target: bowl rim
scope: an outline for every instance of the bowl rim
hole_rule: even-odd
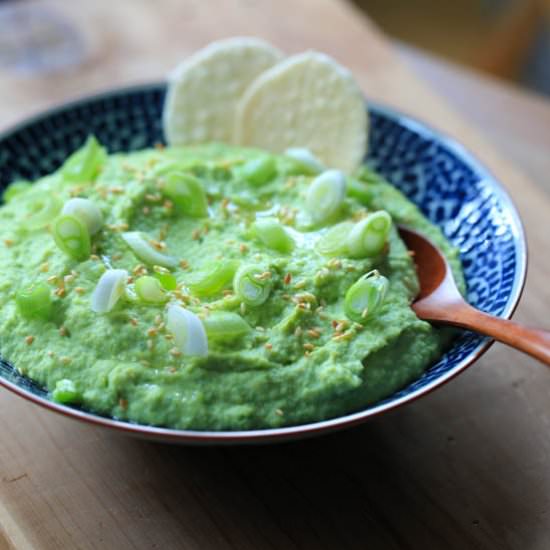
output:
[[[0,376],[0,385],[23,398],[56,413],[99,427],[108,428],[117,432],[143,438],[175,443],[209,445],[279,442],[310,437],[358,425],[371,418],[413,402],[447,383],[474,363],[490,348],[494,341],[486,336],[469,356],[460,361],[450,370],[422,387],[396,399],[371,406],[367,409],[330,419],[292,426],[276,428],[232,431],[206,431],[173,429],[134,423],[101,416],[82,410],[55,403],[37,395]],[[435,140],[461,159],[483,179],[488,181],[509,216],[509,224],[513,232],[517,265],[511,292],[506,306],[500,317],[510,319],[516,309],[524,289],[527,274],[528,252],[525,230],[518,211],[507,190],[474,154],[453,137],[416,117],[389,106],[367,99],[368,107],[424,137]],[[16,133],[53,115],[94,101],[127,94],[166,89],[166,82],[159,81],[112,88],[81,96],[41,111],[0,131],[0,148],[3,141]]]

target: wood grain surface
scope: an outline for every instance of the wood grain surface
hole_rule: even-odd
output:
[[[324,438],[283,445],[233,448],[188,448],[149,443],[112,434],[43,411],[4,391],[0,393],[0,548],[67,548],[336,549],[344,548],[423,549],[548,549],[550,545],[550,376],[545,366],[497,344],[475,366],[448,385],[413,404],[354,429]],[[318,47],[351,67],[368,96],[401,108],[460,139],[505,183],[523,215],[530,242],[531,260],[527,288],[516,318],[532,324],[550,326],[548,278],[550,271],[550,199],[543,189],[521,175],[507,160],[512,157],[541,180],[547,177],[523,156],[499,155],[471,122],[485,124],[497,97],[482,82],[461,116],[400,60],[394,49],[370,22],[346,3],[333,0],[221,0],[185,1],[108,0],[60,2],[41,1],[40,6],[51,6],[71,20],[85,36],[89,55],[84,63],[68,72],[38,77],[21,77],[0,68],[0,127],[4,127],[32,113],[72,97],[117,85],[159,79],[189,52],[220,36],[252,33],[263,36],[289,52]],[[510,134],[523,127],[537,151],[549,150],[550,132],[517,96],[512,107],[503,106],[499,115],[500,132]],[[453,95],[468,94],[470,77],[453,77]],[[547,103],[539,110],[549,116]]]

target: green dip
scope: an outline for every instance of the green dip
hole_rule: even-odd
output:
[[[320,254],[315,244],[331,225],[346,220],[358,221],[370,211],[385,209],[395,222],[418,228],[444,250],[460,286],[464,286],[458,255],[441,234],[401,193],[365,167],[347,179],[347,197],[331,223],[312,224],[304,204],[307,189],[314,176],[308,167],[288,157],[216,144],[186,148],[151,149],[127,154],[108,155],[92,138],[57,171],[29,186],[19,183],[5,194],[5,204],[0,207],[0,345],[2,356],[14,364],[20,373],[47,387],[56,400],[120,419],[161,426],[205,430],[266,428],[316,421],[355,411],[387,396],[419,376],[440,355],[450,336],[417,318],[409,306],[419,287],[412,259],[393,226],[384,252],[372,258],[331,257]],[[91,253],[83,262],[72,259],[57,246],[50,229],[62,205],[72,197],[87,197],[101,209],[104,224],[91,239]],[[167,273],[139,260],[121,236],[126,231],[141,232],[162,253],[178,259],[168,284],[165,304],[143,303],[132,290],[135,279],[146,274],[161,277]],[[257,307],[246,305],[233,293],[231,276],[209,295],[192,290],[222,265],[230,273],[248,263],[260,266],[270,283],[269,299]],[[165,323],[167,303],[177,303],[204,319],[209,336],[207,357],[181,355]],[[386,297],[373,315],[358,323],[347,318],[344,308],[345,291],[360,277],[375,268],[390,281]],[[166,197],[166,181],[183,171],[199,179],[208,199],[207,217],[192,217]],[[111,311],[99,315],[91,309],[91,296],[102,274],[110,267],[130,272],[128,290]],[[50,288],[51,306],[43,316],[23,316],[14,298],[20,290],[39,283]],[[254,230],[253,221],[263,217],[279,221],[295,243],[292,250],[283,252],[266,247]],[[245,321],[234,334],[210,335],[207,321],[231,311]]]

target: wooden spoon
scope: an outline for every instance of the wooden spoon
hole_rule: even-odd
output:
[[[409,228],[400,227],[399,232],[407,247],[414,252],[414,259],[420,283],[420,291],[412,307],[419,318],[432,322],[452,325],[483,334],[528,354],[550,366],[550,332],[538,329],[528,328],[512,321],[493,316],[476,309],[465,302],[458,290],[449,265],[439,249],[426,238]]]

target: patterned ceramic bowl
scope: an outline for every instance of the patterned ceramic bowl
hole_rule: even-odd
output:
[[[460,248],[467,283],[469,303],[485,311],[506,318],[510,317],[520,297],[526,273],[526,243],[520,219],[508,195],[482,165],[457,143],[407,116],[381,106],[371,105],[370,153],[367,162],[387,178],[417,204],[432,222],[441,227],[447,238]],[[114,91],[77,101],[49,111],[23,123],[0,136],[0,189],[16,178],[33,179],[52,171],[92,132],[113,152],[136,150],[162,141],[161,115],[165,91],[164,85],[157,84]],[[355,413],[321,422],[276,429],[239,432],[204,432],[166,429],[122,422],[51,402],[46,391],[18,373],[10,364],[0,358],[0,383],[17,394],[54,411],[97,425],[148,438],[184,443],[237,443],[257,441],[276,441],[313,435],[357,424],[371,417],[407,403],[440,386],[475,362],[491,343],[490,339],[463,331],[448,351],[418,379],[381,402]]]

